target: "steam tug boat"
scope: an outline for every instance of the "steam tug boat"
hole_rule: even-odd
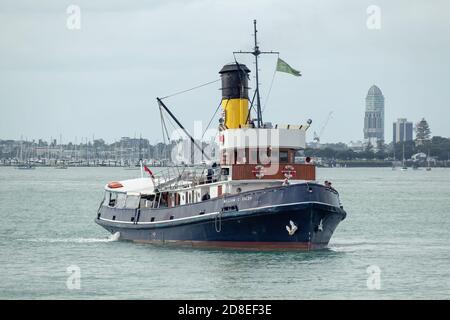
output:
[[[274,125],[263,123],[259,100],[258,71],[258,56],[262,53],[257,45],[255,24],[255,47],[253,52],[256,62],[256,88],[252,101],[249,100],[248,89],[249,68],[238,62],[226,65],[220,71],[222,87],[222,115],[219,128],[220,163],[199,170],[195,167],[175,170],[176,174],[154,174],[145,166],[151,177],[112,182],[106,185],[104,197],[99,207],[95,222],[113,234],[117,234],[119,239],[145,243],[178,244],[193,246],[259,249],[318,249],[326,247],[337,225],[347,216],[341,204],[338,192],[328,183],[323,184],[316,182],[316,167],[308,157],[303,161],[296,161],[296,156],[305,146],[305,134],[311,122],[303,125]],[[157,98],[161,110],[165,110],[188,135],[194,145],[199,145],[187,132],[161,99]],[[251,119],[251,110],[256,97],[256,119]]]

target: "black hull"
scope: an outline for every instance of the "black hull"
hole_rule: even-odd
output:
[[[334,190],[315,184],[300,184],[287,187],[283,187],[260,190],[183,206],[175,208],[140,210],[113,209],[106,207],[101,207],[96,222],[112,233],[120,232],[120,239],[149,243],[178,244],[192,246],[242,248],[277,249],[283,248],[290,249],[318,249],[326,247],[339,222],[345,218],[346,214],[339,204],[338,194]],[[159,220],[151,221],[151,217],[159,217]],[[296,227],[296,231],[290,233],[287,227],[291,230]]]

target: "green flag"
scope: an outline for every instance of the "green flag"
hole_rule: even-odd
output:
[[[295,76],[301,76],[301,73],[298,71],[289,66],[286,62],[279,58],[278,59],[276,69],[276,71],[283,72],[291,74]]]

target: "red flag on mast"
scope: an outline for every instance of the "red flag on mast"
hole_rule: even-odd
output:
[[[153,179],[155,178],[152,171],[145,165],[144,166],[144,171],[148,172],[152,179]]]

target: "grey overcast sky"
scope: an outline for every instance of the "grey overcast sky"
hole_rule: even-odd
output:
[[[308,135],[311,141],[313,130],[319,131],[331,109],[334,113],[322,137],[323,142],[362,140],[365,95],[372,84],[380,86],[386,100],[386,142],[392,141],[392,122],[400,116],[416,122],[425,116],[434,135],[450,136],[449,113],[450,87],[450,2],[445,0],[340,0],[295,0],[273,1],[263,0],[187,1],[89,0],[0,0],[0,139],[46,139],[63,137],[63,142],[94,136],[111,142],[123,136],[147,136],[152,143],[161,140],[160,120],[155,98],[216,79],[223,64],[233,61],[232,51],[252,49],[252,20],[257,18],[261,50],[280,50],[280,56],[293,67],[302,71],[303,77],[299,78],[277,72],[263,120],[275,123],[302,123],[309,118],[313,119],[313,126]],[[208,122],[220,100],[219,82],[166,101],[175,113],[189,128],[196,119]],[[262,57],[261,74],[263,105],[274,71],[276,57]],[[73,3],[81,8],[81,30],[70,30],[66,27],[67,7]],[[367,29],[367,7],[376,4],[381,10],[381,30]],[[253,71],[254,67],[250,57],[242,57],[241,61]]]

